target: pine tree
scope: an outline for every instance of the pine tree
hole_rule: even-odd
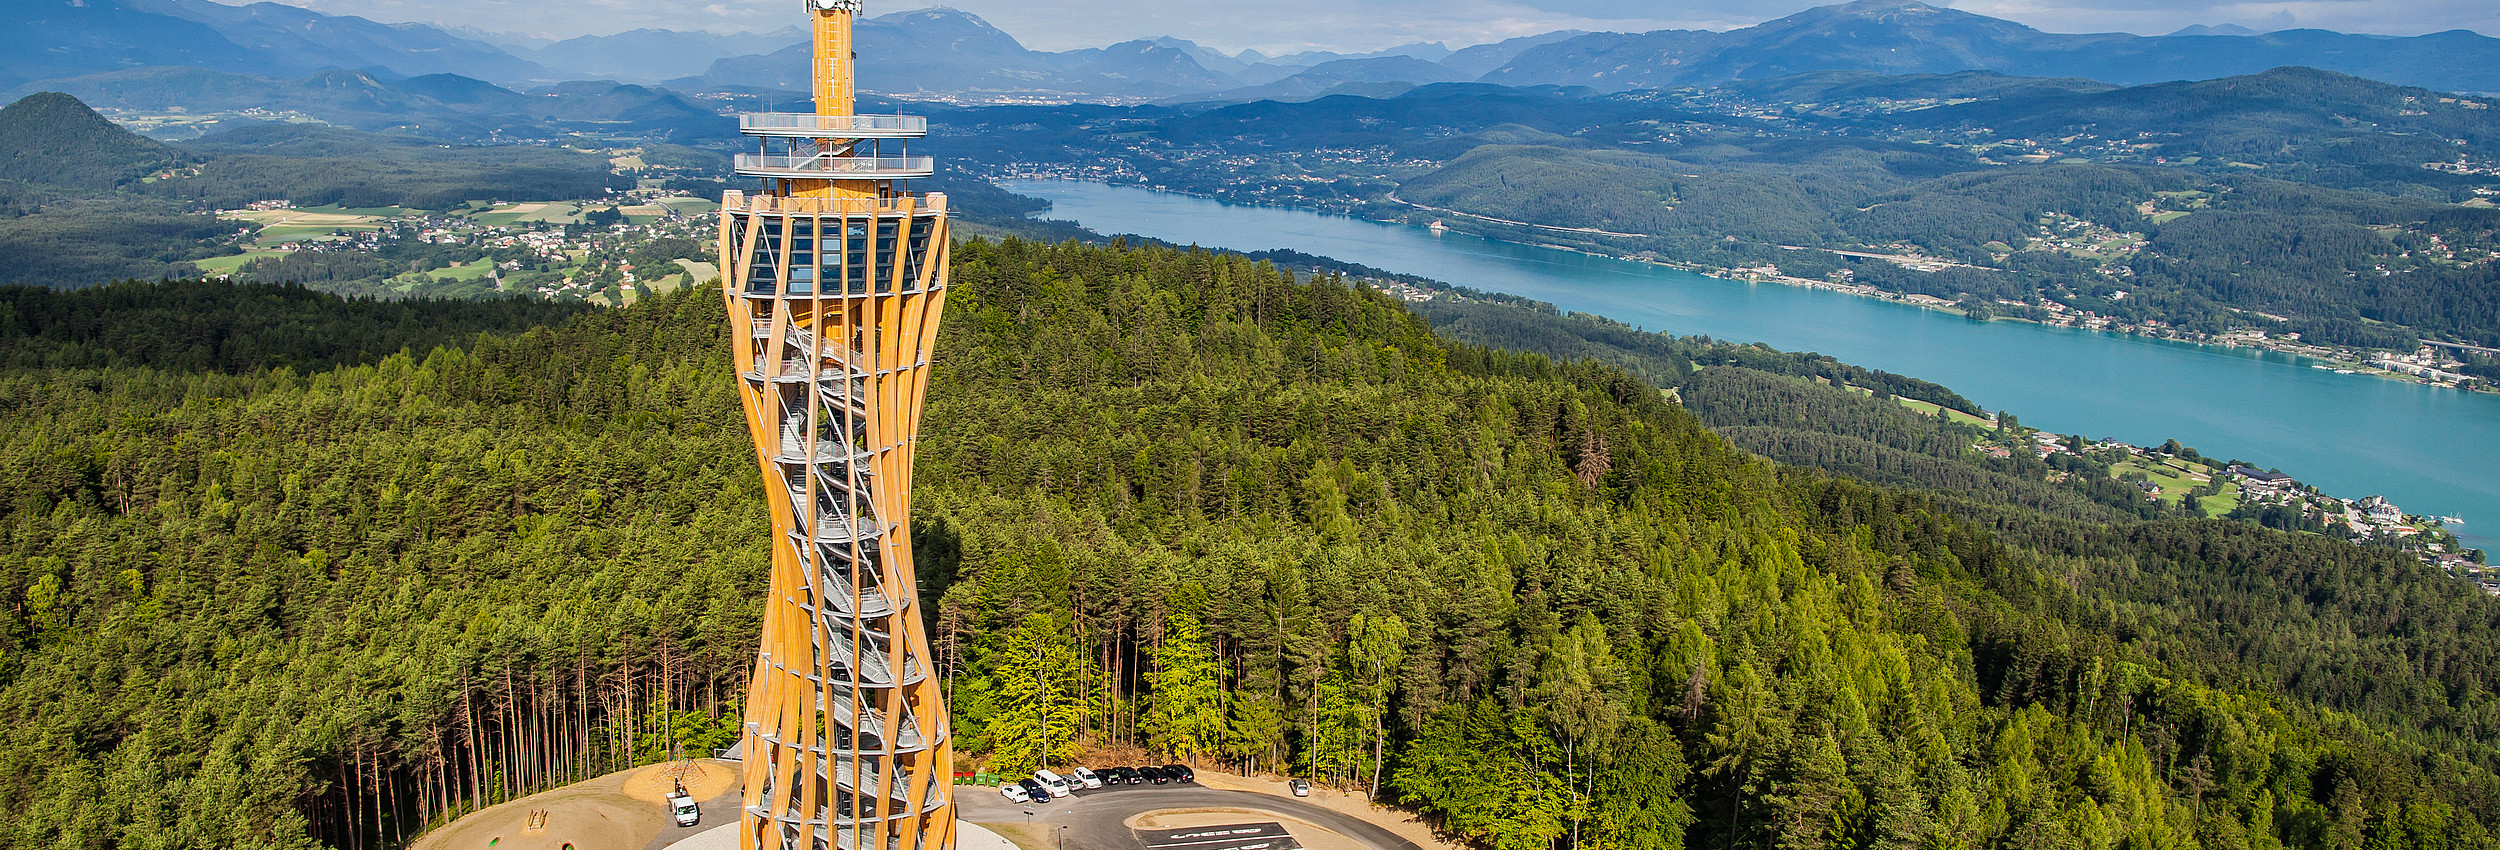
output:
[[[1154,669],[1146,676],[1152,697],[1141,723],[1152,747],[1181,760],[1194,761],[1199,754],[1221,751],[1227,727],[1220,670],[1205,636],[1200,614],[1205,605],[1205,592],[1193,583],[1174,594],[1171,610],[1166,615],[1163,643],[1153,651]]]
[[[1078,675],[1080,667],[1066,626],[1055,617],[1038,613],[1027,616],[1019,628],[1009,634],[996,652],[999,662],[993,675],[997,683],[999,707],[988,728],[994,747],[992,765],[1002,773],[1017,774],[1071,759],[1080,751],[1076,739],[1083,705]]]

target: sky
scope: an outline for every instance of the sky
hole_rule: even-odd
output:
[[[1562,29],[1644,31],[1667,28],[1724,30],[1748,26],[1822,4],[1813,0],[1269,0],[1087,0],[1050,4],[1001,0],[942,0],[987,20],[1034,49],[1057,51],[1169,34],[1230,52],[1249,47],[1273,54],[1313,49],[1358,52],[1420,41],[1441,41],[1452,48]],[[2264,32],[2295,27],[2400,35],[2464,28],[2500,37],[2500,3],[2489,0],[2292,0],[2288,2],[2239,2],[2235,0],[1928,0],[1966,11],[2013,20],[2047,31],[2165,33],[2194,24],[2235,24]],[[799,0],[280,0],[327,13],[357,15],[385,22],[423,21],[557,38],[648,28],[728,32],[777,30],[803,19]],[[870,16],[933,5],[927,0],[867,0]]]

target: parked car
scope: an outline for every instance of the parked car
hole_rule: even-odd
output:
[[[1289,787],[1293,796],[1300,797],[1308,797],[1310,793],[1310,782],[1306,779],[1296,778],[1289,781]]]
[[[1079,766],[1072,769],[1069,776],[1072,783],[1081,783],[1086,789],[1098,789],[1103,787],[1105,783],[1101,776],[1096,772],[1088,768]]]
[[[689,795],[680,789],[666,797],[675,824],[680,827],[692,827],[700,822],[699,804]]]
[[[1147,781],[1156,785],[1167,784],[1172,777],[1160,768],[1151,766],[1140,769]]]
[[[1003,797],[1013,803],[1023,804],[1032,802],[1032,795],[1019,783],[1004,783],[999,786],[999,790]]]
[[[1145,784],[1146,780],[1142,772],[1136,767],[1122,767],[1114,768],[1120,775],[1124,784],[1134,785]]]
[[[1046,788],[1053,797],[1066,797],[1073,793],[1073,788],[1067,778],[1046,768],[1034,771],[1033,778]]]
[[[1050,791],[1040,783],[1032,779],[1022,779],[1015,783],[1026,795],[1029,802],[1038,803],[1048,803],[1052,798]]]
[[[1194,771],[1185,765],[1177,764],[1165,765],[1162,769],[1174,779],[1179,782],[1186,783],[1194,783]]]

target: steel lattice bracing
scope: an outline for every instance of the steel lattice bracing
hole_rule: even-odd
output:
[[[738,159],[739,172],[767,181],[759,194],[727,193],[722,214],[721,258],[742,402],[768,492],[775,534],[764,630],[745,715],[745,786],[740,845],[747,850],[952,850],[950,735],[917,602],[909,529],[913,450],[947,278],[946,198],[900,191],[896,181],[927,174],[927,160],[888,154],[878,146],[921,135],[926,125],[916,117],[851,115],[850,28],[859,6],[851,0],[807,0],[817,39],[817,113],[744,116],[740,126],[763,150]]]

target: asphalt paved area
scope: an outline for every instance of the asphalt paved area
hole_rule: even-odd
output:
[[[1123,823],[1134,815],[1158,810],[1215,807],[1265,810],[1314,824],[1367,846],[1371,850],[1422,850],[1412,842],[1356,817],[1298,799],[1247,792],[1218,790],[1193,784],[1122,786],[1084,791],[1045,803],[1014,804],[1001,796],[994,787],[956,786],[958,817],[977,823],[1018,825],[1030,823],[1036,836],[1063,842],[1066,850],[1152,850],[1142,837]],[[1243,822],[1258,822],[1256,815],[1242,815]]]
[[[1225,825],[1142,830],[1140,838],[1150,850],[1298,850],[1301,846],[1282,824],[1274,822],[1260,822]]]

